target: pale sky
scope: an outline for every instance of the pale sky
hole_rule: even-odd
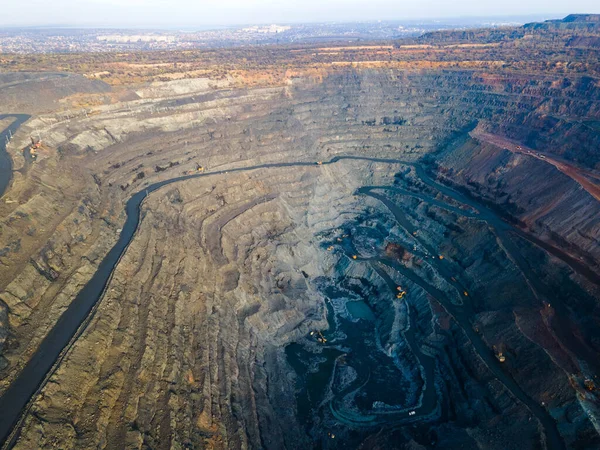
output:
[[[27,25],[113,26],[177,26],[186,27],[243,24],[375,20],[394,20],[533,15],[542,15],[555,18],[561,17],[569,13],[600,13],[600,0],[0,0],[0,26]]]

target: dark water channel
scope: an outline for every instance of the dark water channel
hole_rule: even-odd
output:
[[[22,124],[27,121],[30,117],[29,115],[21,114],[0,114],[0,121],[9,118],[14,118],[14,121],[1,132],[0,133],[0,197],[3,196],[12,178],[12,161],[7,152],[6,146],[7,142],[7,138],[10,139]]]
[[[410,327],[402,333],[414,357],[412,380],[405,371],[400,370],[394,360],[377,349],[378,329],[373,317],[381,315],[365,296],[360,306],[351,307],[348,315],[341,317],[332,303],[328,305],[329,330],[322,333],[328,342],[317,351],[318,364],[306,363],[316,355],[310,347],[294,343],[286,349],[291,364],[298,374],[301,382],[298,404],[299,415],[309,423],[315,411],[326,406],[344,426],[370,426],[388,423],[400,424],[426,420],[439,408],[440,401],[435,390],[435,359],[421,352],[416,334]],[[315,166],[310,162],[259,165],[178,177],[151,185],[130,197],[125,206],[126,220],[116,243],[101,262],[90,280],[76,296],[40,345],[24,368],[0,398],[0,442],[13,443],[18,435],[18,421],[28,410],[29,402],[43,386],[90,321],[118,262],[134,237],[140,222],[140,207],[149,194],[167,185],[188,179],[269,168]],[[384,265],[409,278],[437,299],[456,317],[478,353],[498,379],[520,400],[526,405],[542,424],[549,448],[560,449],[563,445],[555,423],[546,410],[526,395],[512,378],[503,371],[493,354],[471,327],[468,306],[458,306],[447,300],[445,295],[407,271],[381,256],[365,262],[381,275],[389,291],[390,301],[394,301],[397,287],[383,269]],[[470,206],[478,212],[460,211],[489,223],[506,234],[511,228],[490,212],[454,191],[431,180],[418,165],[413,165],[422,181],[459,202]],[[374,191],[376,187],[368,187],[359,192],[382,201],[395,216],[399,224],[410,231],[410,223],[404,221],[402,211]],[[343,160],[401,164],[408,164],[400,160],[359,157],[337,157],[322,164],[327,165]],[[347,371],[348,365],[356,373],[337,385],[339,389],[330,398],[332,378],[340,371]],[[392,407],[384,413],[374,413],[370,409],[374,401],[383,401]],[[449,269],[443,261],[434,261],[436,268],[444,277],[449,275]],[[344,404],[344,399],[353,394],[357,408],[351,412]],[[334,303],[339,293],[334,290],[327,292]],[[406,391],[416,384],[418,392],[407,395]],[[390,375],[399,381],[396,386],[388,382]],[[516,245],[506,242],[507,251],[512,252]],[[350,255],[356,253],[355,249],[348,247],[343,250]],[[456,289],[463,289],[457,282],[453,282]],[[409,316],[414,321],[414,311],[410,311]],[[426,199],[432,202],[440,202],[434,199]]]

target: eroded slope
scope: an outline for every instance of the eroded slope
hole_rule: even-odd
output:
[[[425,61],[334,65],[326,70],[287,73],[273,86],[240,90],[235,79],[174,81],[137,86],[91,107],[37,116],[22,127],[9,146],[18,171],[2,205],[0,318],[3,365],[1,388],[4,392],[118,239],[125,221],[124,202],[155,183],[188,176],[150,193],[142,208],[140,227],[118,266],[91,322],[33,402],[17,446],[23,448],[52,445],[75,448],[166,447],[264,448],[375,445],[521,448],[597,447],[598,263],[598,201],[576,181],[539,156],[516,150],[528,145],[554,158],[569,158],[594,185],[598,80],[577,74],[589,61],[567,67],[512,61],[504,71],[500,62],[465,62],[461,47],[427,48]],[[27,157],[30,137],[39,133],[44,141],[35,161]],[[332,160],[340,154],[397,161]],[[541,37],[537,42],[557,60],[564,56]],[[469,138],[468,131],[476,129],[502,140]],[[304,163],[294,166],[232,171],[277,163]],[[516,147],[506,150],[496,142],[509,142]],[[476,48],[493,60],[490,48]],[[450,191],[440,181],[468,194]],[[411,48],[409,60],[422,52]],[[425,157],[426,166],[412,165]],[[574,142],[585,142],[577,153]]]

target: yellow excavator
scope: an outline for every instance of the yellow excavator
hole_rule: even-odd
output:
[[[493,348],[495,355],[499,362],[503,363],[507,360],[504,354],[504,346],[503,344],[499,344],[498,346],[493,345]]]

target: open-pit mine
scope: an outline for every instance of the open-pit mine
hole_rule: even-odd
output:
[[[124,54],[0,55],[0,440],[5,449],[310,449],[598,449],[600,443],[600,17],[587,15],[513,28],[431,33],[411,41],[342,45],[271,46],[240,49]]]

